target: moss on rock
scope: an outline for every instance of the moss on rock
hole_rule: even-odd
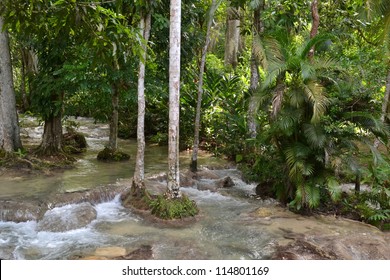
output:
[[[85,152],[88,145],[86,139],[84,135],[73,130],[68,132],[63,135],[63,148],[66,153],[71,154],[78,154],[83,153]]]
[[[123,152],[111,149],[107,147],[105,147],[105,149],[99,152],[97,156],[97,159],[101,161],[107,161],[105,162],[116,161],[125,161],[130,159],[130,155],[127,154]]]

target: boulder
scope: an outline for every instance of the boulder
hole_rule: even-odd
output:
[[[75,205],[68,205],[51,209],[46,212],[43,217],[38,223],[38,230],[40,231],[59,232],[63,232],[85,227],[87,225],[93,221],[97,217],[97,213],[94,207],[89,203],[82,203]]]
[[[43,215],[47,208],[42,202],[30,201],[22,201],[2,200],[0,203],[0,220],[2,221],[25,222],[31,220],[36,220],[40,219]]]
[[[225,188],[230,188],[234,186],[235,185],[233,181],[230,176],[226,176],[226,177],[220,179],[214,180],[208,179],[204,180],[200,180],[197,182],[197,186],[198,190],[206,191],[207,190],[214,192],[218,191],[218,189]]]

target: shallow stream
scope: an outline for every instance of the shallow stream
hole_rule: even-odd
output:
[[[290,241],[291,234],[318,234],[338,237],[355,233],[381,236],[382,233],[362,224],[324,217],[302,217],[293,214],[278,206],[276,202],[253,199],[255,184],[246,184],[240,178],[240,173],[235,169],[222,169],[213,171],[221,177],[230,176],[236,185],[232,188],[216,192],[208,190],[198,190],[195,186],[182,189],[191,199],[195,200],[201,211],[199,221],[189,226],[182,228],[161,227],[142,218],[128,209],[122,207],[118,196],[111,200],[94,205],[97,215],[91,223],[80,228],[61,232],[41,231],[36,220],[19,223],[0,221],[0,259],[65,259],[81,256],[93,255],[97,248],[112,247],[120,247],[130,251],[144,245],[152,246],[154,259],[268,259],[273,252],[276,244],[285,244]],[[107,143],[108,125],[96,124],[91,120],[81,118],[79,131],[86,135],[89,147],[87,153],[79,158],[74,169],[52,175],[10,177],[4,174],[0,177],[0,199],[26,198],[39,200],[54,193],[64,193],[90,189],[107,185],[128,185],[133,172],[136,149],[136,142],[132,140],[120,140],[119,147],[132,156],[130,162],[116,163],[101,163],[96,160],[96,154]],[[146,174],[164,173],[167,168],[166,147],[148,146],[146,150]],[[26,137],[24,141],[33,144],[39,143],[42,132],[40,128],[32,125],[22,131]],[[226,163],[203,152],[199,163],[204,166],[226,165]],[[49,210],[61,213],[61,219],[72,219],[67,213],[78,205],[71,204]],[[187,151],[181,154],[181,164],[184,169],[188,166],[190,155]],[[352,258],[363,258],[359,252]],[[34,122],[34,119],[27,119],[26,122]]]

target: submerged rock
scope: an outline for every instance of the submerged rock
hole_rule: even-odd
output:
[[[73,259],[86,260],[149,260],[154,258],[152,246],[148,245],[143,245],[139,248],[134,250],[129,250],[125,248],[119,247],[111,247],[97,248],[93,255],[78,257],[73,257]],[[126,252],[130,251],[130,253]]]
[[[30,201],[22,201],[2,200],[0,203],[0,220],[2,221],[25,222],[31,220],[37,220],[41,218],[48,207],[43,206],[42,203],[34,201],[28,202]]]
[[[82,203],[75,205],[68,205],[61,207],[54,208],[46,212],[42,219],[38,223],[38,231],[60,232],[64,232],[84,227],[93,221],[97,217],[97,213],[94,207],[89,203]]]

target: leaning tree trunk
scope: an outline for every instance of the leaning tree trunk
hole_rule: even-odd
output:
[[[230,6],[227,10],[226,30],[225,47],[225,54],[224,56],[225,66],[231,66],[235,69],[238,64],[238,53],[240,41],[240,14],[238,9]]]
[[[112,113],[109,126],[110,128],[109,139],[108,148],[113,151],[116,151],[117,149],[118,128],[119,112],[119,92],[117,87],[114,83],[112,86]]]
[[[16,106],[15,94],[14,90],[11,59],[10,54],[8,33],[4,28],[3,18],[0,16],[0,150],[3,150],[7,152],[11,152],[23,147],[22,146],[20,136]]]
[[[144,163],[145,141],[144,129],[145,111],[145,88],[144,84],[145,80],[145,65],[147,57],[147,46],[150,34],[151,24],[151,15],[150,10],[146,15],[142,16],[140,24],[140,29],[143,35],[144,40],[143,49],[143,54],[139,64],[138,83],[138,108],[137,131],[137,150],[136,163],[133,181],[133,192],[139,196],[143,193],[140,190],[145,188],[144,183]]]
[[[201,108],[203,92],[203,78],[207,52],[210,41],[210,36],[211,30],[214,14],[218,6],[216,0],[212,0],[210,8],[209,17],[207,23],[207,27],[205,44],[203,48],[199,72],[198,85],[198,93],[197,100],[196,115],[194,129],[194,141],[192,157],[191,163],[190,167],[191,171],[196,172],[197,170],[197,164],[199,145],[200,118],[201,112]]]
[[[168,138],[168,158],[167,191],[166,196],[172,198],[176,198],[181,196],[180,189],[179,151],[179,119],[180,105],[179,101],[180,97],[180,50],[181,28],[181,0],[170,0],[170,14],[169,55],[169,125]]]
[[[251,138],[256,138],[257,134],[257,129],[256,118],[257,108],[256,101],[254,95],[259,86],[260,79],[259,70],[259,63],[256,52],[256,40],[260,40],[260,34],[263,32],[262,27],[261,17],[261,13],[264,9],[264,1],[261,1],[258,7],[254,10],[253,19],[253,31],[251,61],[251,65],[250,70],[251,68],[250,86],[249,90],[251,95],[249,100],[248,111],[248,130]]]

